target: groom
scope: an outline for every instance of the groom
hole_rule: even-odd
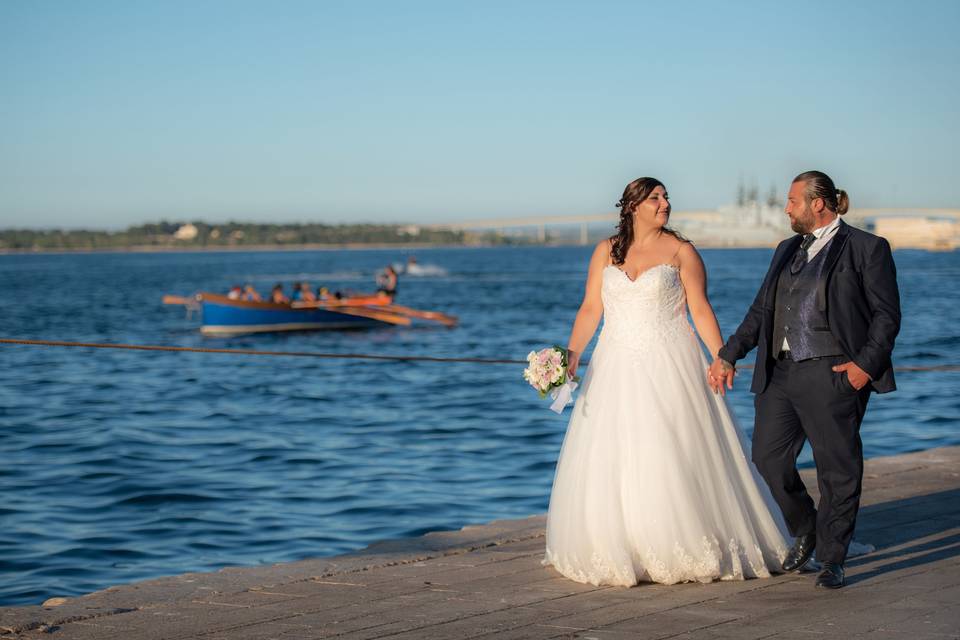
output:
[[[823,566],[815,586],[838,589],[844,582],[843,565],[855,526],[861,491],[863,460],[859,429],[871,391],[883,393],[895,390],[891,356],[901,317],[895,267],[887,240],[845,224],[839,217],[848,210],[848,198],[824,172],[810,171],[798,175],[791,185],[785,210],[797,235],[780,243],[758,293],[741,325],[722,347],[708,372],[709,383],[718,393],[733,386],[734,364],[756,346],[758,350],[751,390],[756,394],[752,457],[783,513],[794,542],[783,563],[784,572],[802,568],[815,551]],[[806,440],[811,441],[821,498],[816,508],[798,473],[795,463]]]

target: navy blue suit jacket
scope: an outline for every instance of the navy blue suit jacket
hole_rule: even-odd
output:
[[[870,375],[872,389],[880,393],[890,392],[896,389],[891,358],[895,339],[899,331],[901,316],[896,270],[889,243],[883,238],[848,225],[841,220],[837,231],[827,250],[822,278],[817,294],[818,305],[827,312],[829,328],[843,349],[844,355]],[[776,291],[781,271],[791,260],[803,239],[800,234],[779,243],[760,290],[740,326],[719,351],[719,357],[734,364],[756,346],[758,350],[751,389],[755,393],[761,393],[766,389],[779,348],[772,345]]]

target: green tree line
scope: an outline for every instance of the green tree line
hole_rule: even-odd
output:
[[[162,221],[130,227],[121,231],[0,229],[0,250],[89,250],[151,248],[200,248],[326,244],[335,245],[358,244],[423,244],[452,245],[475,244],[509,244],[517,242],[516,238],[505,237],[494,233],[478,233],[404,225],[358,224],[264,224],[231,222],[216,225],[198,221],[188,223]]]

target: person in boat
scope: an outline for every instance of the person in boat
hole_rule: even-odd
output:
[[[322,301],[326,301],[330,299],[331,295],[328,288],[323,286],[319,286],[317,290],[316,297],[317,295],[317,300]]]
[[[392,265],[388,265],[381,274],[377,276],[378,293],[392,297],[396,296],[398,281],[398,274]]]
[[[243,292],[243,288],[239,285],[232,286],[227,295],[228,298],[232,300],[237,300],[241,299]]]
[[[317,297],[312,290],[311,285],[307,282],[301,282],[300,284],[299,295],[298,300],[306,302],[313,302],[317,300]]]
[[[288,301],[296,302],[301,300],[302,291],[301,286],[301,282],[297,281],[292,284],[291,294]]]
[[[282,284],[278,283],[272,288],[270,298],[270,302],[280,304],[286,304],[290,302],[290,301],[284,293]]]
[[[262,297],[252,284],[248,283],[244,287],[243,294],[241,299],[247,301],[253,301],[258,302],[262,301]]]
[[[418,263],[416,257],[411,255],[409,256],[405,270],[405,273],[409,275],[416,275],[414,276],[424,275],[428,272]]]

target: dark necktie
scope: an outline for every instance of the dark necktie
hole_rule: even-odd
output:
[[[805,235],[801,244],[795,255],[791,264],[790,271],[792,275],[795,275],[801,271],[808,261],[808,250],[816,238],[814,234],[810,233]]]

